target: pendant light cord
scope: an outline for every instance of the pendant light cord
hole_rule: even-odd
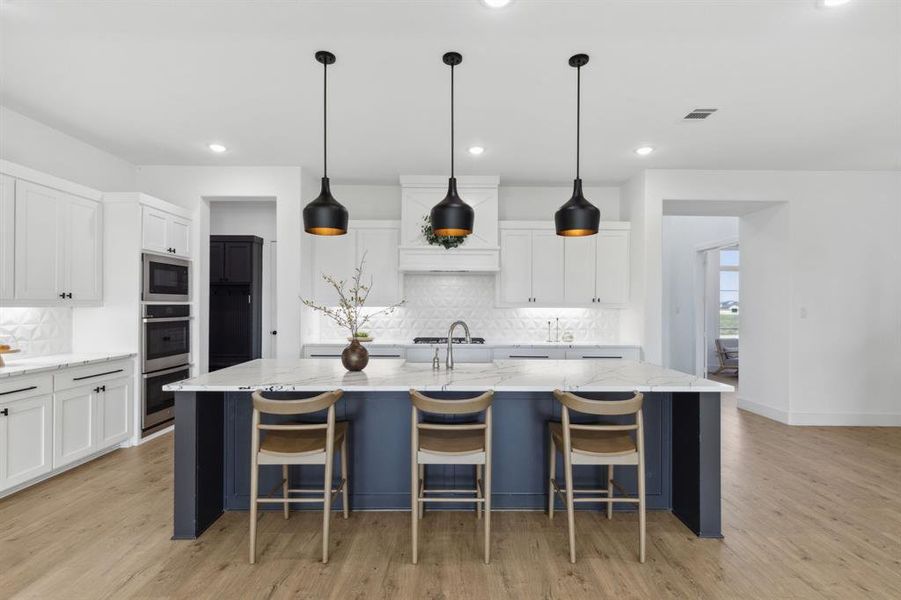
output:
[[[323,82],[324,80],[323,89],[323,177],[327,178],[327,64],[323,62]]]
[[[451,157],[451,178],[455,177],[454,176],[454,135],[455,131],[454,114],[454,65],[451,65]]]
[[[581,65],[577,69],[577,135],[576,164],[576,179],[580,179],[580,116],[581,80],[580,76],[581,72]]]

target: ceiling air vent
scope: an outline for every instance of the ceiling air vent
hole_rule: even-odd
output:
[[[683,117],[684,120],[703,120],[707,118],[717,111],[719,109],[711,108],[699,108],[693,110]]]

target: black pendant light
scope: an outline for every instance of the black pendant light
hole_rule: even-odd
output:
[[[333,53],[326,51],[318,51],[315,55],[316,60],[323,65],[324,82],[323,95],[323,174],[320,195],[303,209],[304,230],[308,233],[315,235],[329,236],[346,234],[348,222],[348,210],[331,195],[327,171],[327,66],[334,63],[336,58]]]
[[[474,219],[474,210],[459,197],[454,176],[454,67],[462,62],[462,54],[455,52],[448,52],[443,55],[443,63],[451,67],[451,174],[449,180],[447,196],[431,209],[430,216],[432,230],[436,235],[458,237],[466,236],[472,234]]]
[[[581,67],[588,63],[590,57],[585,54],[576,54],[569,59],[569,65],[577,69],[577,115],[576,158],[576,177],[572,197],[555,212],[555,223],[557,235],[566,236],[587,236],[597,234],[600,221],[600,211],[584,197],[582,189],[582,181],[580,177],[580,101],[581,91],[580,82]]]

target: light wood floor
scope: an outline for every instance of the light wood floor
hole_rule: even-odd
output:
[[[668,512],[649,513],[647,564],[637,563],[637,526],[632,513],[617,514],[611,523],[599,514],[579,513],[576,518],[579,563],[568,563],[565,518],[550,523],[542,513],[495,513],[492,564],[484,566],[474,513],[427,513],[423,522],[420,565],[410,565],[409,517],[407,513],[358,513],[333,521],[331,563],[320,564],[319,514],[294,515],[287,523],[275,514],[266,514],[260,523],[258,565],[247,565],[247,514],[227,513],[198,541],[170,541],[172,439],[170,435],[133,449],[121,450],[0,502],[0,597],[43,598],[419,598],[900,598],[901,586],[901,428],[792,428],[736,409],[731,397],[723,410],[723,492],[725,540],[698,540]]]

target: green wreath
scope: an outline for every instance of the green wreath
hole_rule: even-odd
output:
[[[466,236],[440,236],[435,234],[432,227],[430,215],[428,214],[423,217],[423,224],[421,230],[424,237],[428,244],[435,246],[441,246],[447,249],[458,247],[466,240]]]

